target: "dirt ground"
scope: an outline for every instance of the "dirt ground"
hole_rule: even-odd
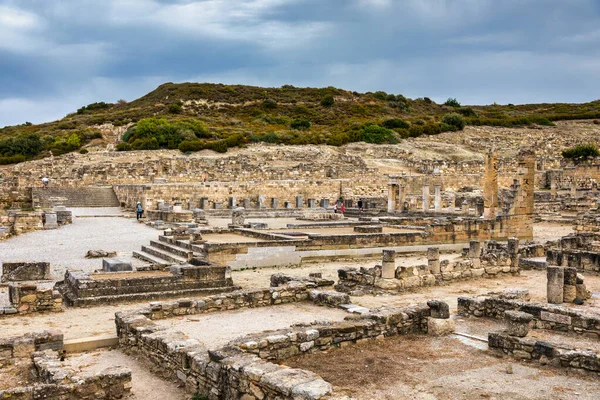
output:
[[[0,390],[8,389],[14,387],[27,386],[31,381],[31,375],[29,367],[31,365],[28,363],[20,363],[22,364],[14,365],[0,366]]]
[[[433,338],[425,336],[402,336],[294,358],[285,361],[285,365],[296,368],[308,369],[318,374],[333,385],[336,394],[350,396],[354,399],[416,399],[421,400],[524,399],[600,399],[600,387],[595,379],[587,376],[571,375],[559,370],[525,363],[519,363],[508,357],[499,358],[487,352],[473,348],[454,338]],[[506,373],[509,362],[513,369],[513,374]]]
[[[299,303],[271,307],[237,310],[211,314],[186,316],[156,321],[159,325],[168,326],[170,330],[181,331],[191,338],[201,341],[210,349],[217,348],[226,344],[235,338],[262,331],[283,329],[298,323],[310,323],[316,321],[340,321],[350,314],[342,310],[333,308],[321,307],[312,304]]]
[[[566,225],[546,223],[536,223],[533,227],[534,242],[539,243],[544,243],[551,240],[557,240],[574,232],[572,225]]]

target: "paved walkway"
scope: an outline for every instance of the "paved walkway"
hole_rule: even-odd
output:
[[[85,255],[88,250],[97,250],[116,251],[119,258],[130,259],[134,265],[143,265],[141,261],[132,258],[132,251],[140,249],[142,245],[147,245],[150,240],[156,240],[160,231],[148,227],[143,224],[137,223],[135,219],[129,219],[116,217],[86,218],[80,218],[74,217],[73,224],[61,227],[55,230],[37,231],[14,237],[4,242],[0,242],[0,261],[48,261],[51,265],[53,279],[61,280],[66,269],[79,269],[91,272],[102,267],[102,259],[86,259]],[[95,209],[77,209],[78,215],[105,215],[112,212],[116,215],[120,214],[120,209],[93,208]]]

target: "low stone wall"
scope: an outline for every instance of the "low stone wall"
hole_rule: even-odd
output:
[[[50,280],[51,278],[50,264],[47,262],[0,262],[0,266],[2,270],[2,274],[0,280],[0,282],[17,281]]]
[[[332,393],[332,386],[313,372],[285,367],[264,360],[282,360],[300,353],[327,349],[366,340],[408,333],[427,333],[427,319],[431,313],[428,305],[377,310],[342,323],[301,327],[255,335],[238,340],[222,348],[209,350],[196,340],[188,338],[182,332],[169,332],[151,320],[184,314],[287,303],[320,296],[311,293],[307,284],[293,282],[286,286],[261,290],[250,290],[222,295],[217,298],[197,300],[182,300],[169,304],[152,304],[147,308],[131,313],[116,313],[117,331],[121,345],[129,351],[144,355],[153,361],[166,375],[184,382],[187,390],[212,400],[247,399],[321,399]]]
[[[546,255],[548,264],[552,265],[565,266],[577,268],[578,271],[593,272],[600,272],[600,252],[580,250],[570,250],[552,249],[547,251]]]
[[[570,331],[600,339],[600,314],[587,312],[562,306],[531,302],[502,294],[489,294],[491,295],[470,298],[458,297],[458,314],[499,319],[504,319],[504,312],[508,310],[525,312],[532,315],[534,319],[534,328],[539,329]]]
[[[512,356],[519,359],[530,360],[536,360],[544,365],[549,364],[556,367],[572,369],[595,373],[600,373],[600,354],[589,350],[579,350],[562,347],[542,341],[538,341],[534,339],[522,338],[509,335],[505,333],[490,333],[488,336],[488,344],[489,348]]]
[[[94,275],[79,271],[66,271],[64,280],[58,283],[57,287],[62,294],[67,304],[73,306],[86,306],[136,300],[147,300],[194,295],[218,293],[237,289],[233,284],[229,267],[214,265],[198,266],[180,266],[171,268],[173,273],[155,276],[136,277],[134,273],[125,273],[124,277],[119,277],[119,273],[112,273],[113,278],[102,278],[101,274],[96,275],[102,279],[94,279]]]
[[[0,315],[28,314],[50,312],[62,312],[62,299],[59,292],[49,287],[41,287],[34,284],[9,284],[9,299],[11,306],[0,307]]]
[[[52,350],[60,351],[63,347],[63,333],[57,330],[47,330],[44,331],[28,333],[20,337],[4,338],[0,338],[0,368],[4,365],[12,364],[17,360],[28,360],[35,351]]]

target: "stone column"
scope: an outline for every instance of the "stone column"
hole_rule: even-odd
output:
[[[498,153],[492,148],[488,154],[487,154],[485,162],[484,185],[484,206],[483,215],[485,219],[495,219],[498,207]]]
[[[574,180],[571,184],[571,197],[573,198],[577,198],[577,185],[575,181]]]
[[[229,208],[234,209],[236,208],[237,204],[236,197],[232,196],[229,199]]]
[[[455,212],[456,204],[456,196],[455,194],[451,194],[450,196],[449,203],[448,212],[453,213]]]
[[[303,196],[296,196],[295,203],[296,201],[296,208],[301,209],[304,207],[304,203]]]
[[[321,199],[320,204],[321,207],[324,208],[329,208],[330,204],[330,203],[329,199]]]
[[[519,269],[519,240],[516,238],[509,238],[508,241],[508,252],[510,257],[511,263],[511,272],[517,272]]]
[[[389,183],[388,186],[388,212],[392,212],[396,209],[396,205],[397,185],[394,183]]]
[[[464,202],[463,202],[461,206],[461,210],[462,214],[466,214],[465,215],[469,214],[469,207],[468,203]]]
[[[395,278],[395,266],[396,252],[393,250],[383,250],[382,271],[382,278],[387,279],[391,279]]]
[[[552,200],[556,199],[557,195],[557,186],[555,181],[553,179],[550,183],[550,195]]]
[[[244,208],[246,209],[250,209],[250,207],[251,203],[249,198],[244,198],[242,202]]]
[[[570,303],[574,302],[574,301],[577,296],[577,286],[576,288],[577,280],[577,269],[573,267],[564,267],[564,277],[563,298],[563,302]]]
[[[307,200],[308,204],[308,208],[315,208],[316,204],[316,200],[314,199],[309,199]]]
[[[263,209],[266,208],[266,197],[264,194],[260,194],[259,196],[258,194],[258,205],[259,209]]]
[[[423,211],[427,212],[429,211],[429,207],[430,193],[429,185],[424,185],[422,189],[423,193]]]
[[[481,256],[481,251],[482,247],[481,246],[481,242],[475,240],[471,240],[470,242],[468,256],[470,258],[480,258]]]
[[[554,304],[560,304],[563,302],[564,290],[564,268],[559,266],[547,266],[547,302]]]
[[[527,336],[529,331],[530,323],[533,319],[533,315],[524,312],[507,310],[504,315],[505,315],[505,320],[507,324],[507,332],[509,336],[523,337]]]
[[[437,247],[430,247],[427,251],[428,266],[431,274],[438,275],[441,273],[440,266],[440,255],[439,248]]]
[[[436,213],[441,211],[441,185],[439,184],[435,184],[434,187],[434,210]]]
[[[401,211],[405,211],[406,193],[406,186],[403,184],[399,184],[398,187],[397,206],[395,207]]]
[[[245,209],[242,207],[238,207],[233,210],[232,215],[232,226],[235,227],[240,227],[244,226],[245,222]]]
[[[200,208],[205,210],[209,208],[209,199],[206,197],[202,197],[200,200]]]
[[[271,201],[271,208],[273,209],[277,209],[278,207],[278,198],[272,198]]]

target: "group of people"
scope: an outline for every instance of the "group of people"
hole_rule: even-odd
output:
[[[333,207],[334,213],[338,213],[338,211],[342,214],[344,214],[346,210],[345,206],[343,202],[339,202],[340,204],[339,208],[338,206],[338,202],[336,202]]]

